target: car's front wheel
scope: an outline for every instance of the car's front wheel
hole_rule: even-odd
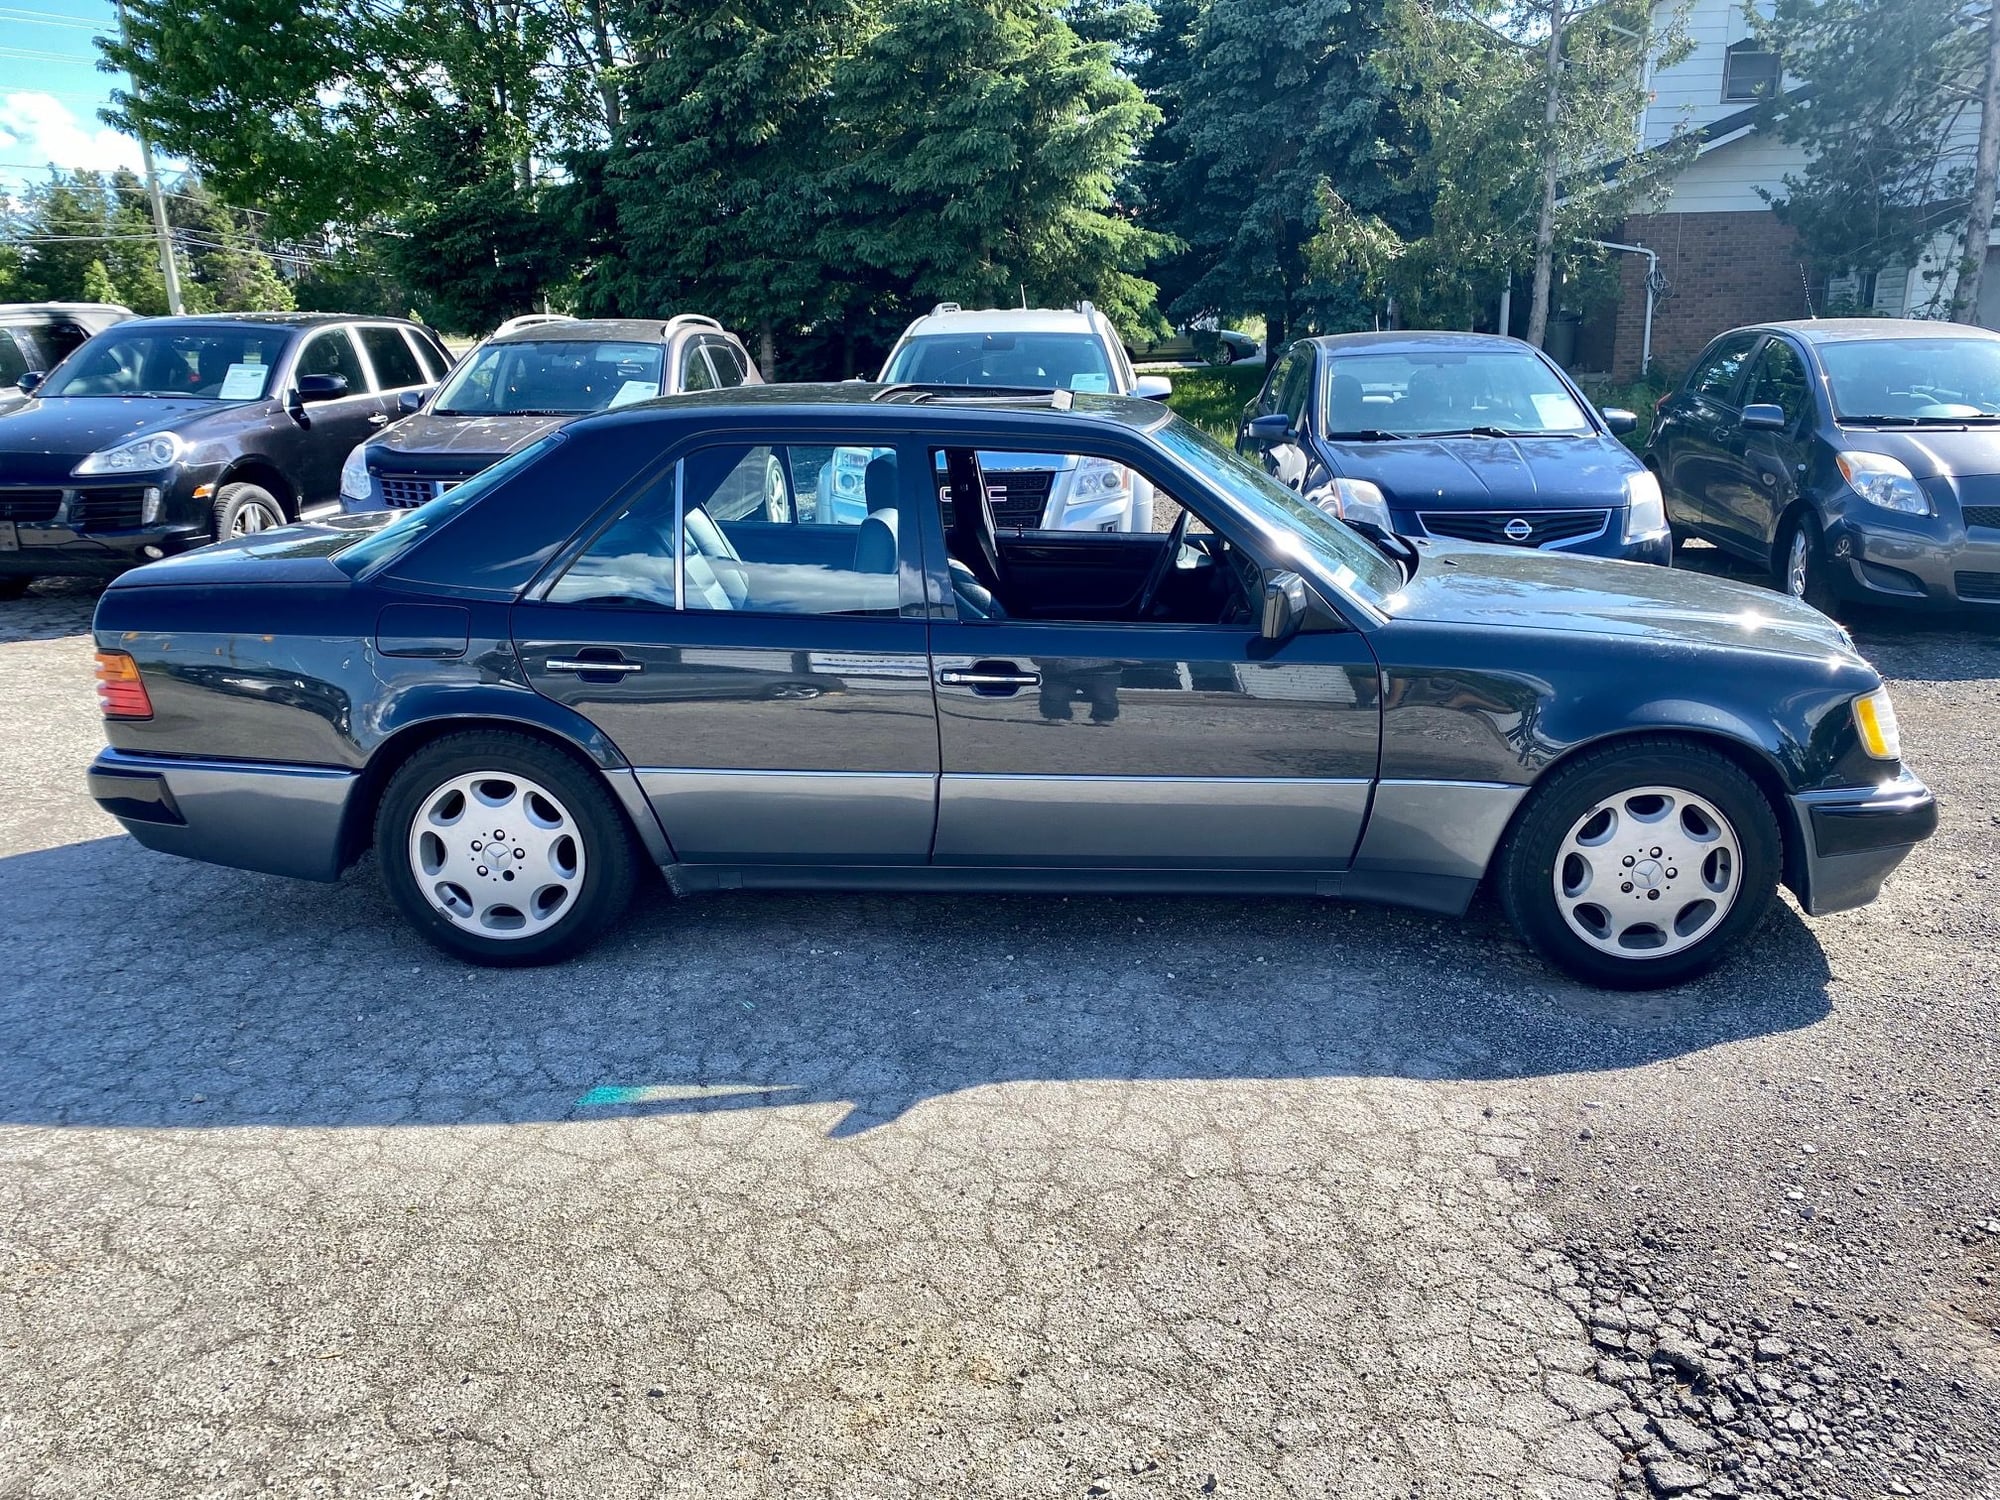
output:
[[[1786,528],[1778,553],[1778,584],[1790,596],[1830,616],[1839,608],[1839,599],[1820,527],[1811,513],[1802,508],[1795,512]]]
[[[213,535],[219,541],[251,535],[286,524],[287,518],[282,503],[267,490],[255,484],[244,482],[224,486],[215,499],[213,510]]]
[[[635,862],[630,828],[600,779],[557,748],[505,731],[474,731],[445,737],[417,752],[391,779],[380,805],[375,833],[377,856],[387,891],[412,925],[437,946],[464,959],[487,965],[525,965],[557,961],[589,944],[624,910],[634,886]]]
[[[1702,746],[1677,740],[1652,739],[1609,746],[1567,763],[1535,790],[1501,851],[1498,889],[1508,916],[1525,941],[1554,965],[1587,982],[1622,989],[1657,988],[1689,980],[1711,969],[1762,920],[1773,899],[1782,863],[1782,844],[1773,808],[1753,779],[1731,759]]]

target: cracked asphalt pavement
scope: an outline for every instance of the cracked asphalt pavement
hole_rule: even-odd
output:
[[[202,867],[140,850],[87,800],[81,772],[102,739],[90,685],[90,586],[44,583],[0,618],[0,1496],[1337,1496],[1341,1497],[2000,1496],[2000,1101],[1997,1090],[2000,637],[1951,622],[1865,622],[1856,635],[1893,682],[1911,760],[1944,798],[1944,825],[1868,911],[1809,922],[1786,900],[1742,957],[1703,983],[1655,997],[1595,994],[1540,968],[1483,898],[1465,921],[1310,901],[653,894],[588,958],[551,971],[470,971],[405,932],[365,864],[331,887]]]

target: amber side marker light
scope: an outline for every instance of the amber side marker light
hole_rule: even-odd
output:
[[[153,715],[152,705],[134,659],[127,652],[99,651],[96,656],[97,693],[101,710],[107,719],[150,719]]]

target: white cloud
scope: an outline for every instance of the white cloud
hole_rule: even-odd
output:
[[[137,140],[93,121],[83,121],[67,106],[49,94],[34,92],[11,92],[0,97],[0,157],[10,162],[46,164],[66,169],[107,171],[120,167],[141,169],[140,149]],[[16,168],[7,175],[17,175],[22,169]]]

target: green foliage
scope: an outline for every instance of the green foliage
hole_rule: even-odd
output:
[[[1314,254],[1307,248],[1321,226],[1321,184],[1328,183],[1351,214],[1407,238],[1426,228],[1426,206],[1411,179],[1425,142],[1413,105],[1417,88],[1394,62],[1407,24],[1402,0],[1160,0],[1138,75],[1165,114],[1139,178],[1149,222],[1177,236],[1185,248],[1160,270],[1174,320],[1209,313],[1260,312],[1276,341],[1298,333],[1367,326],[1371,314],[1352,279],[1319,279]]]
[[[79,300],[102,303],[119,303],[122,298],[102,260],[93,260],[86,269],[81,287]]]
[[[1225,442],[1233,442],[1245,407],[1260,391],[1266,371],[1262,364],[1175,369],[1171,375],[1175,388],[1165,400],[1170,409]]]
[[[1783,50],[1785,69],[1805,85],[1767,103],[1764,114],[1785,140],[1805,147],[1809,165],[1785,178],[1785,192],[1772,206],[1795,229],[1808,256],[1820,272],[1834,274],[1909,263],[1924,243],[1939,231],[1956,232],[1964,224],[1973,166],[1969,133],[1959,128],[1976,119],[1985,73],[1985,12],[1951,0],[1776,0],[1774,13],[1760,28],[1767,44]]]

